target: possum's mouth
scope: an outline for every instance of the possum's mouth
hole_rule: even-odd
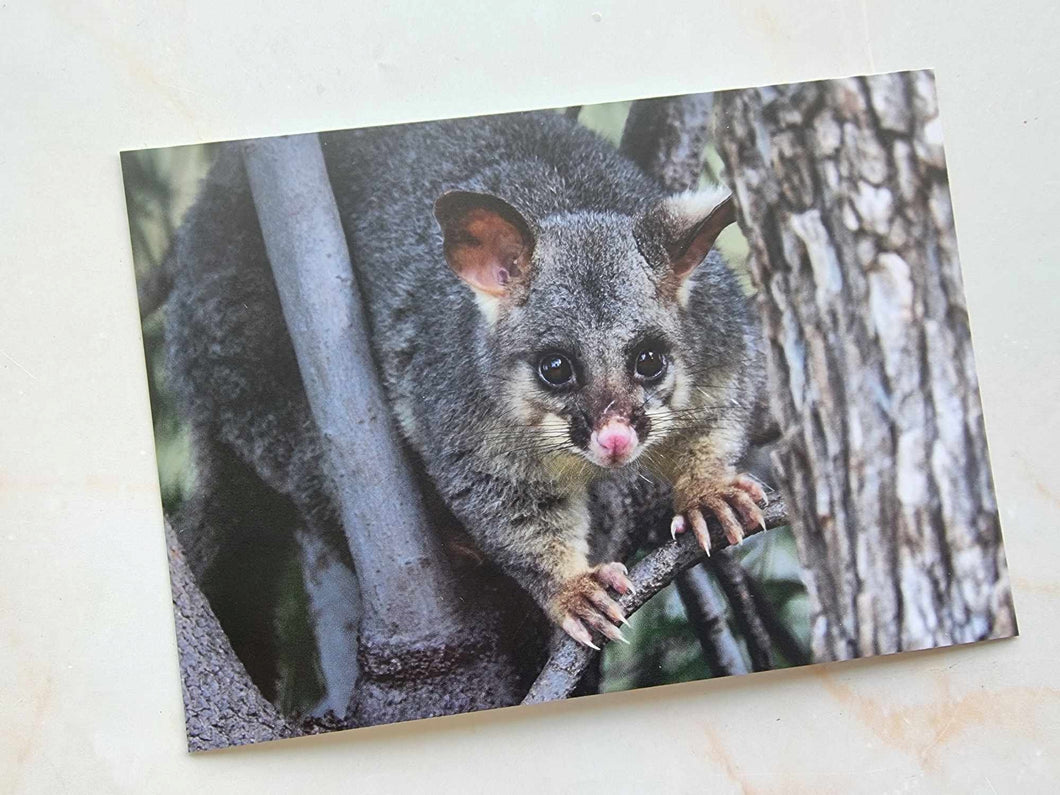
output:
[[[580,451],[583,457],[599,468],[611,471],[619,470],[633,463],[640,455],[642,447],[638,449],[628,456],[621,459],[609,459],[601,458],[588,451]]]

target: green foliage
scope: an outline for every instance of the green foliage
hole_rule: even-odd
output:
[[[122,153],[122,163],[133,251],[134,265],[139,279],[159,265],[167,250],[173,234],[185,212],[194,200],[200,180],[206,173],[216,153],[216,145],[204,144]]]
[[[148,383],[153,415],[157,465],[163,506],[167,515],[172,515],[193,487],[195,476],[188,429],[181,421],[171,394],[165,387],[164,336],[164,309],[143,320],[143,335],[148,372]]]
[[[596,132],[617,146],[620,142],[626,119],[633,102],[625,101],[584,106],[578,117],[579,123]]]
[[[147,283],[161,266],[174,232],[194,198],[199,182],[208,169],[216,150],[211,144],[123,153],[122,162],[135,272],[139,284]],[[179,418],[172,396],[166,385],[164,354],[164,307],[143,319],[142,329],[147,363],[148,384],[154,423],[157,466],[163,503],[167,515],[172,515],[192,487],[195,475],[188,431]]]
[[[277,665],[279,680],[277,684],[277,706],[286,715],[306,715],[325,694],[324,680],[312,627],[309,618],[310,605],[303,577],[303,569],[300,556],[295,554],[288,562],[280,589],[281,596],[275,619],[279,651]]]

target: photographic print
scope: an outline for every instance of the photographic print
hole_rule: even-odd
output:
[[[122,153],[122,163],[143,328],[190,750],[204,750],[271,739],[1013,636],[1016,628],[974,366],[933,73],[917,71],[718,92]]]

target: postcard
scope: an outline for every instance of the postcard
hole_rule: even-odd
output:
[[[196,750],[664,684],[1009,637],[1017,633],[979,398],[933,73],[916,71],[669,97],[129,152],[122,157],[167,535],[189,745]]]

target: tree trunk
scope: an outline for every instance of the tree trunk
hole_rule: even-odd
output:
[[[730,92],[717,95],[716,137],[737,200],[740,222],[751,244],[751,267],[767,337],[772,409],[782,428],[777,459],[813,606],[813,653],[817,660],[834,660],[980,640],[1016,633],[990,471],[960,272],[933,77],[930,72],[907,73]]]

